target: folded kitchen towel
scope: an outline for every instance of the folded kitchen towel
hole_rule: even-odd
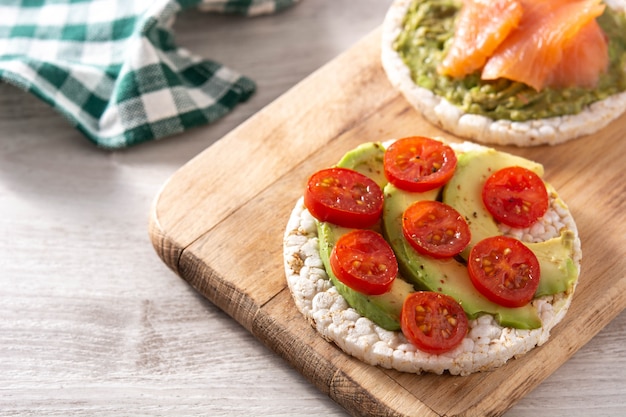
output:
[[[117,149],[178,133],[192,127],[212,122],[229,112],[239,103],[248,99],[256,88],[252,80],[214,61],[196,56],[175,44],[171,27],[177,12],[192,7],[200,10],[251,15],[270,13],[286,7],[298,0],[5,0],[0,3],[0,79],[34,94],[64,115],[89,139],[102,148]]]

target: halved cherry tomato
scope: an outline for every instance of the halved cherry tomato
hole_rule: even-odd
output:
[[[380,187],[370,178],[356,171],[344,168],[328,168],[316,172],[309,178],[304,196],[304,203],[307,208],[316,219],[329,222],[340,226],[354,228],[366,228],[375,224],[382,214],[383,204],[383,193]]]
[[[453,207],[437,201],[426,200],[413,203],[406,209],[402,217],[402,223],[404,236],[415,250],[422,254],[436,258],[443,258],[455,256],[463,250],[469,243],[471,239],[471,233],[468,225],[464,218]]]
[[[439,141],[424,137],[415,136],[400,139],[390,145],[385,152],[384,161],[384,171],[388,180],[397,187],[404,190],[415,192],[422,192],[437,188],[448,182],[453,175],[457,164],[457,160],[454,150],[447,145]]]
[[[491,301],[506,307],[519,307],[528,304],[533,298],[539,284],[540,274],[540,265],[534,253],[519,240],[504,236],[493,236],[480,241],[471,249],[468,261],[468,271],[472,282],[479,292]]]
[[[330,262],[333,273],[342,283],[355,290],[368,295],[379,295],[387,292],[390,288],[398,273],[398,264],[394,253],[390,246],[381,235],[371,230],[363,229],[357,229],[341,236],[336,243],[330,255]]]
[[[537,174],[523,167],[516,166],[499,169],[487,179],[482,190],[482,198],[485,205],[488,210],[496,220],[513,227],[525,228],[531,225],[544,215],[548,208],[548,194],[545,184]]]
[[[427,291],[418,291],[409,295],[404,302],[401,315],[401,329],[406,338],[419,349],[427,353],[440,354],[452,350],[461,343],[467,333],[468,327],[468,319],[463,309],[457,301],[448,295]]]

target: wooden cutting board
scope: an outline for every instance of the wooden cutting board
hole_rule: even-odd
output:
[[[380,64],[380,29],[319,70],[178,170],[156,196],[150,220],[150,235],[154,247],[164,262],[198,291],[304,374],[311,382],[354,415],[403,416],[501,415],[567,360],[626,306],[626,182],[623,177],[626,160],[626,115],[597,134],[553,147],[499,148],[544,163],[546,179],[554,185],[575,215],[583,243],[582,275],[570,310],[564,321],[555,328],[548,343],[497,370],[466,377],[406,374],[361,364],[322,339],[295,308],[285,281],[282,254],[282,239],[289,213],[302,192],[307,177],[316,170],[334,164],[343,153],[363,142],[413,135],[442,136],[453,141],[457,139],[424,121],[389,84]]]

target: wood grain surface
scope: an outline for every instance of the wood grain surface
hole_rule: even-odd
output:
[[[123,151],[105,152],[95,148],[49,106],[10,85],[0,84],[0,350],[0,416],[345,416],[349,413],[332,399],[358,396],[354,383],[364,372],[357,368],[314,386],[279,355],[172,272],[155,253],[147,232],[151,204],[168,179],[186,164],[317,69],[346,50],[380,24],[390,0],[352,0],[305,0],[279,14],[251,19],[184,12],[175,21],[176,42],[199,55],[222,62],[256,80],[259,88],[253,97],[217,123]],[[626,312],[622,312],[572,357],[507,412],[506,417],[573,416],[626,416]],[[588,245],[603,245],[603,235],[612,234],[614,219],[604,219],[599,207],[608,200],[597,191],[577,196],[569,190],[567,197],[576,214],[607,230]],[[297,325],[298,315],[289,306],[287,294],[281,293],[264,306],[293,316],[290,326]],[[574,166],[566,167],[572,186],[583,190],[590,177]],[[333,159],[345,146],[337,146],[309,163],[310,169]],[[275,333],[276,344],[286,350],[292,326]],[[265,327],[276,327],[268,317],[254,321],[256,332],[263,333]],[[323,347],[318,337],[306,332],[312,353]],[[610,256],[596,262],[618,267]],[[615,130],[615,141],[623,141],[623,131]],[[552,164],[549,175],[565,168]],[[616,188],[614,205],[622,206]],[[340,365],[344,355],[337,355],[334,363]],[[216,250],[204,241],[204,251]],[[374,134],[393,132],[383,127]],[[212,233],[226,233],[228,229],[214,229]],[[389,395],[387,405],[399,401]],[[586,228],[586,235],[595,235],[595,230]],[[303,372],[328,372],[314,368]],[[276,251],[265,245],[258,250]],[[613,249],[623,255],[624,246]],[[425,410],[416,406],[414,415]],[[602,173],[602,165],[592,170]],[[314,129],[325,129],[325,122]],[[541,149],[532,154],[541,157]]]
[[[626,306],[626,261],[620,253],[626,242],[625,203],[626,182],[621,181],[626,141],[616,140],[626,123],[626,116],[593,136],[555,147],[502,148],[544,163],[547,177],[573,209],[585,248],[583,270],[571,311],[547,344],[495,371],[463,377],[405,374],[368,366],[351,359],[320,338],[305,320],[298,315],[290,298],[282,267],[282,237],[289,212],[302,192],[305,179],[316,169],[334,164],[343,153],[362,142],[414,135],[453,137],[425,122],[390,85],[380,65],[380,32],[376,30],[356,46],[315,73],[181,168],[167,183],[156,199],[152,216],[151,235],[159,256],[185,280],[295,367],[318,387],[354,415],[501,415],[572,356]],[[614,220],[611,233],[600,233],[608,217]]]

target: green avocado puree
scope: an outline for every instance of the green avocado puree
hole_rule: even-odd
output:
[[[432,91],[468,113],[483,115],[495,120],[502,119],[522,121],[579,113],[582,109],[592,103],[626,90],[626,16],[607,7],[597,21],[609,39],[609,55],[610,63],[608,71],[601,76],[597,87],[593,89],[574,87],[559,89],[546,88],[539,92],[522,83],[504,79],[489,81],[480,80],[479,71],[462,79],[456,79],[437,74],[437,67],[444,57],[447,46],[453,35],[456,16],[461,6],[460,2],[452,0],[415,0],[410,6],[403,23],[402,31],[394,43],[394,47],[411,71],[411,77],[416,84]]]

